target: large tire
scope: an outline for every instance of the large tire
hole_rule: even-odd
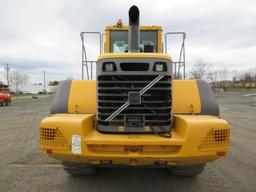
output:
[[[96,174],[97,170],[95,166],[88,164],[76,163],[66,162],[62,162],[63,166],[63,169],[69,174],[75,176],[87,176]]]
[[[170,174],[174,176],[181,176],[188,177],[197,176],[199,174],[204,170],[205,164],[195,164],[191,165],[177,166],[175,166],[168,168]]]

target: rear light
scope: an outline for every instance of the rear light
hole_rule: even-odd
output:
[[[52,154],[52,149],[46,149],[43,151],[47,154]]]
[[[225,156],[226,154],[226,152],[222,151],[218,151],[216,154],[216,155],[222,157],[220,156]]]

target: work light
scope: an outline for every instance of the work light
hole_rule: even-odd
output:
[[[159,63],[155,63],[154,67],[154,71],[161,72],[168,70],[167,69],[166,63],[160,62]]]
[[[103,64],[103,71],[110,72],[117,70],[116,69],[115,64],[112,62],[107,62]]]

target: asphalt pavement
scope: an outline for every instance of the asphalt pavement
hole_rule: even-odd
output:
[[[8,107],[0,107],[0,192],[13,191],[59,191],[63,192],[74,191],[85,191],[92,192],[97,191],[114,192],[137,191],[144,192],[157,191],[161,192],[186,191],[231,191],[256,192],[256,111],[255,100],[247,97],[242,97],[243,94],[251,93],[254,91],[245,91],[243,92],[225,92],[224,95],[217,98],[220,105],[221,113],[223,118],[229,121],[232,127],[232,142],[231,151],[226,158],[207,164],[205,171],[199,176],[192,178],[170,176],[166,169],[126,168],[108,168],[100,169],[98,175],[87,177],[73,177],[66,174],[63,170],[59,162],[44,155],[39,151],[39,124],[41,119],[47,116],[50,108],[51,97],[42,98],[28,102],[16,103]]]

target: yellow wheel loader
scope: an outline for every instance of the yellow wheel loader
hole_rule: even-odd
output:
[[[129,11],[129,26],[124,26],[120,19],[115,26],[107,26],[103,36],[96,32],[82,32],[82,77],[87,76],[87,80],[67,80],[60,83],[51,107],[50,115],[41,121],[40,128],[40,147],[43,152],[51,157],[61,161],[66,172],[73,175],[90,175],[95,173],[98,167],[113,166],[142,166],[167,168],[172,175],[185,176],[194,176],[202,172],[206,163],[217,159],[226,155],[229,149],[230,141],[230,125],[220,117],[218,105],[211,89],[205,81],[199,80],[185,80],[185,49],[184,45],[185,33],[166,33],[165,38],[165,47],[162,40],[162,28],[158,26],[139,26],[139,10],[136,6],[132,6]],[[99,55],[97,61],[87,61],[84,40],[87,34],[99,35],[100,51],[104,49],[104,53]],[[174,61],[168,53],[167,40],[170,34],[181,35],[183,39],[179,61]]]

